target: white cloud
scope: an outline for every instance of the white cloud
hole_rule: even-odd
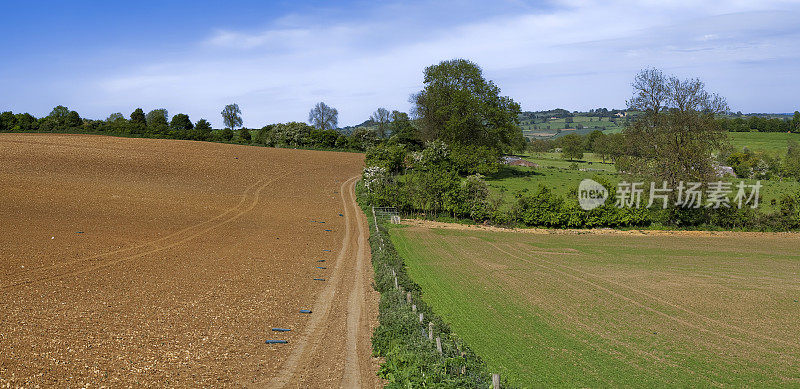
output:
[[[314,24],[296,16],[261,31],[214,30],[180,58],[142,66],[100,79],[94,92],[119,105],[146,102],[191,114],[194,119],[205,117],[220,126],[219,110],[225,104],[236,100],[243,109],[246,126],[257,127],[273,122],[305,119],[312,104],[322,100],[339,109],[341,126],[360,122],[379,106],[408,109],[407,96],[421,88],[423,67],[454,56],[472,59],[484,67],[486,75],[529,110],[551,108],[586,109],[597,106],[621,107],[630,93],[628,86],[636,70],[653,65],[684,76],[697,76],[707,80],[710,87],[726,95],[735,110],[787,110],[795,103],[782,94],[775,96],[773,77],[784,77],[784,82],[798,84],[800,76],[786,70],[800,63],[800,29],[795,25],[800,11],[797,2],[711,2],[699,5],[692,1],[603,2],[566,1],[551,9],[532,9],[464,21],[458,19],[415,23],[412,15],[398,16],[397,4],[375,9],[368,18]],[[753,89],[744,91],[736,86],[745,77]]]

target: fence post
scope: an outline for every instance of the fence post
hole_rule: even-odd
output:
[[[440,337],[436,337],[436,346],[437,350],[441,355],[443,352],[441,342],[441,341]]]
[[[375,210],[374,206],[372,206],[372,210],[374,222],[376,233],[380,232],[378,230],[377,220],[375,212]]]
[[[493,374],[492,377],[492,381],[493,389],[500,389],[500,375],[498,374]]]
[[[423,313],[420,313],[419,316],[419,322],[422,323],[423,323],[424,319]]]
[[[428,334],[429,340],[433,340],[434,323],[430,322],[428,324]]]
[[[407,292],[406,294],[406,298],[407,302],[408,303],[410,304],[412,300],[411,296],[411,292]]]
[[[412,312],[416,313],[417,309],[417,308],[416,304],[413,304],[412,307]]]

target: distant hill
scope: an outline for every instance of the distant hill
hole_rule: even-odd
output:
[[[350,135],[356,128],[363,127],[369,128],[376,127],[376,123],[371,119],[368,119],[361,123],[356,125],[339,128],[336,130],[346,135]]]

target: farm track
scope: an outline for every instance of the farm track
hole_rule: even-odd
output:
[[[370,337],[373,328],[364,317],[370,312],[363,296],[375,293],[363,271],[369,264],[367,255],[368,249],[365,217],[355,201],[354,189],[357,176],[342,184],[340,191],[345,221],[345,232],[332,274],[326,281],[326,285],[313,306],[311,319],[277,375],[267,382],[259,382],[257,386],[273,388],[294,387],[312,387],[324,382],[325,387],[359,388],[364,387],[382,387],[376,376],[370,373],[375,362],[362,357],[371,353]],[[334,359],[328,358],[332,354],[339,356]],[[344,352],[344,364],[341,356]]]

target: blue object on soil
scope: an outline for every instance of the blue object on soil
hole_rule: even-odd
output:
[[[286,340],[266,340],[265,343],[268,344],[284,344],[289,342]]]
[[[273,328],[270,330],[278,332],[286,332],[291,331],[291,329],[281,328]]]
[[[313,312],[310,310],[305,309],[301,309],[299,312],[305,314],[309,314]]]

